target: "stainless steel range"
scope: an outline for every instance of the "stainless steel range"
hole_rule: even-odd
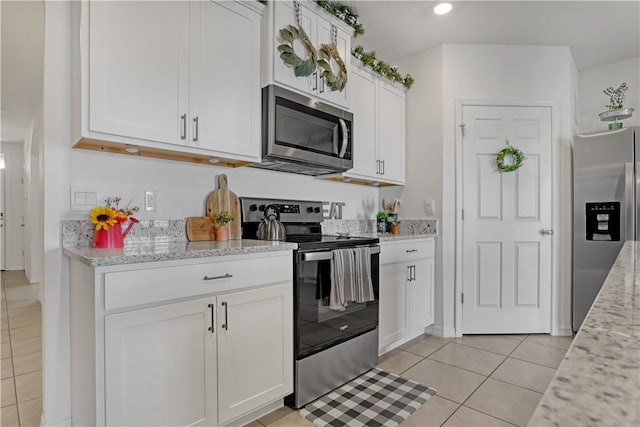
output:
[[[270,215],[275,208],[286,231],[286,241],[299,244],[294,254],[294,346],[294,393],[286,399],[287,404],[299,408],[374,367],[378,360],[379,239],[375,238],[335,236],[322,235],[321,228],[323,217],[321,202],[248,198],[241,198],[242,222],[242,238],[256,238],[259,225],[266,212]],[[370,254],[370,275],[374,298],[367,302],[349,302],[343,310],[331,309],[328,300],[332,284],[333,251],[337,249],[358,248],[367,247]]]

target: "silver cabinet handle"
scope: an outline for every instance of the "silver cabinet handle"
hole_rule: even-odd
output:
[[[318,89],[318,80],[317,75],[318,75],[317,71],[314,71],[313,75],[313,78],[315,85],[312,89],[313,91],[317,91]]]
[[[382,160],[381,163],[382,167],[382,171],[381,174],[384,175],[385,173],[385,160]]]
[[[182,126],[181,139],[186,139],[186,114],[184,114],[180,116],[182,122]]]
[[[416,279],[416,267],[414,264],[412,267],[413,275],[412,280],[415,281]]]
[[[321,86],[320,91],[320,93],[324,93],[324,89],[325,85],[324,80],[321,75],[320,78],[319,76]]]
[[[234,276],[226,272],[226,274],[218,276],[205,276],[204,275],[203,280],[207,281],[214,280],[229,278],[231,278]]]
[[[340,117],[339,121],[342,131],[342,145],[339,154],[338,153],[339,158],[344,158],[347,148],[348,145],[349,131],[345,121],[341,118]]]
[[[208,329],[213,335],[214,333],[214,322],[215,324],[214,315],[214,304],[209,303],[208,306],[210,308],[211,312],[211,325]]]
[[[228,331],[228,304],[227,302],[223,302],[221,303],[224,308],[224,323],[222,324],[222,328]]]
[[[376,174],[380,174],[380,160],[376,160]]]
[[[412,250],[407,250],[404,252],[409,253],[418,252],[418,250],[416,249],[410,249]]]
[[[553,235],[553,233],[554,233],[552,229],[541,229],[539,232],[540,235],[547,236]]]
[[[198,133],[199,121],[199,117],[197,116],[193,118],[193,121],[195,125],[194,137],[192,138],[194,142],[197,142],[198,140]]]

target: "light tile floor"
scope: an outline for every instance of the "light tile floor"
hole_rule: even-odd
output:
[[[418,338],[382,356],[378,367],[437,389],[438,393],[403,423],[402,427],[419,427],[442,426],[448,427],[507,426],[526,426],[571,342],[573,337],[556,337],[541,334],[537,335],[470,335],[459,338],[446,339],[427,335]],[[285,407],[277,410],[249,424],[248,427],[277,426],[314,426],[292,409]]]
[[[1,271],[2,285],[0,289],[0,321],[2,336],[0,347],[1,353],[0,366],[2,375],[1,380],[1,418],[0,423],[1,427],[19,426],[23,427],[39,426],[42,412],[42,309],[38,298],[39,284],[29,284],[23,271]]]

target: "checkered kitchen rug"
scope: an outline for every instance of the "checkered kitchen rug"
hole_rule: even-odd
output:
[[[393,427],[397,426],[419,408],[431,397],[436,394],[436,390],[387,372],[375,368],[304,407],[299,413],[317,426],[321,427],[325,426],[340,427],[378,426]]]

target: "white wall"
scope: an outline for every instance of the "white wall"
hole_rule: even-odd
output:
[[[42,247],[42,170],[41,153],[43,142],[42,134],[43,124],[42,108],[41,107],[31,127],[24,144],[25,172],[25,214],[26,218],[25,239],[25,274],[30,283],[40,283],[42,276],[42,264],[43,260]]]
[[[96,190],[101,198],[118,195],[126,202],[132,199],[132,205],[144,208],[144,190],[158,190],[158,212],[145,213],[143,209],[135,216],[139,219],[179,219],[191,216],[203,216],[207,195],[217,188],[216,175],[223,173],[227,175],[229,189],[239,196],[252,196],[345,202],[343,217],[351,219],[373,219],[378,203],[378,189],[369,187],[319,180],[311,177],[244,167],[235,169],[179,162],[74,149],[70,149],[72,185]],[[86,218],[86,212],[70,212],[68,218]]]
[[[380,199],[392,200],[395,196],[402,200],[400,218],[418,219],[423,218],[435,218],[442,222],[442,185],[443,173],[442,154],[443,150],[442,141],[443,96],[442,87],[442,47],[440,46],[396,62],[402,73],[409,73],[416,78],[414,85],[406,92],[406,167],[407,177],[405,186],[380,188]],[[438,237],[436,241],[435,292],[435,311],[436,325],[442,325],[442,283],[442,239]],[[424,202],[427,198],[435,201],[435,216],[426,216],[424,212]]]
[[[629,119],[623,120],[624,126],[640,125],[640,57],[629,59],[589,69],[581,70],[578,74],[578,131],[584,133],[607,129],[609,122],[601,122],[597,114],[608,110],[606,106],[609,102],[609,97],[602,92],[607,86],[616,88],[625,81],[629,86],[624,103],[624,107],[630,107],[635,109],[634,115]]]

